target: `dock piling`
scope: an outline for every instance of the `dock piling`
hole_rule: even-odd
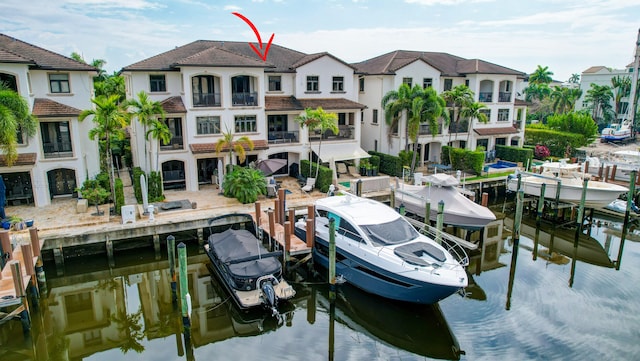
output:
[[[190,296],[188,290],[188,283],[187,260],[187,253],[186,246],[182,241],[177,247],[178,251],[179,273],[180,292],[181,300],[181,311],[184,329],[188,329],[191,325],[190,320],[190,309],[191,305]]]
[[[631,203],[633,202],[633,198],[635,194],[635,181],[638,175],[637,176],[638,171],[633,169],[630,173],[629,191],[627,197],[627,203],[623,225],[620,244],[618,252],[618,258],[615,263],[616,270],[620,269],[621,256],[623,251],[625,241],[629,226],[630,213],[631,209]]]
[[[171,284],[172,298],[173,302],[177,302],[177,288],[176,279],[175,264],[176,258],[175,249],[175,238],[173,235],[169,235],[166,240],[167,242],[167,246],[169,266],[170,273],[171,279]]]
[[[438,231],[436,237],[435,241],[439,244],[441,244],[442,240],[442,236],[441,234],[443,230],[444,210],[444,206],[445,204],[443,200],[440,200],[438,204],[437,218],[436,225]]]

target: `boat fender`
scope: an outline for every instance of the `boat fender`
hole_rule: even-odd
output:
[[[189,293],[187,293],[185,297],[186,298],[187,308],[187,314],[190,318],[192,311],[192,306],[191,297]]]

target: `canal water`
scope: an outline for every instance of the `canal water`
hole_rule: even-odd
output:
[[[166,253],[157,260],[153,251],[132,251],[116,254],[114,266],[105,260],[67,260],[63,274],[47,263],[47,283],[33,316],[32,332],[24,337],[18,321],[0,327],[0,360],[154,360],[426,360],[433,359],[488,360],[640,360],[640,236],[635,229],[623,245],[616,233],[621,223],[603,220],[591,228],[591,237],[582,237],[577,248],[573,247],[574,233],[523,224],[521,237],[516,245],[508,230],[513,221],[507,218],[490,225],[482,252],[474,256],[468,269],[470,284],[464,297],[456,294],[433,306],[410,305],[381,299],[348,286],[340,286],[335,304],[329,301],[327,285],[313,279],[291,281],[298,293],[292,303],[282,308],[280,320],[259,312],[241,313],[209,273],[207,256],[194,246],[188,246],[189,291],[192,299],[191,329],[187,335],[183,332],[180,308],[173,300]]]

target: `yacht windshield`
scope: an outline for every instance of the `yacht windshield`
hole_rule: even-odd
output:
[[[418,233],[412,225],[400,218],[393,221],[381,224],[361,225],[361,227],[364,232],[376,246],[381,246],[398,244],[410,241],[418,237]]]

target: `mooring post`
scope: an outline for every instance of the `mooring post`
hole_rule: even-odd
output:
[[[611,181],[615,181],[616,177],[617,169],[617,164],[615,164],[612,166],[612,170],[610,178]]]
[[[20,313],[20,318],[22,323],[23,331],[25,333],[29,331],[31,327],[30,322],[29,307],[23,282],[23,278],[21,272],[21,266],[20,262],[16,260],[12,260],[7,265],[11,268],[11,272],[14,283],[14,287],[17,298],[21,298],[21,301],[23,309]]]
[[[0,244],[2,248],[3,256],[1,260],[0,266],[4,266],[8,261],[12,260],[13,255],[12,254],[13,249],[12,248],[10,239],[9,235],[9,231],[5,230],[0,230]]]
[[[275,218],[274,217],[274,222],[279,224],[280,222],[279,216],[280,214],[280,203],[277,197],[274,202],[274,211],[273,211]],[[270,235],[275,238],[275,235],[273,234]]]
[[[559,215],[559,209],[560,195],[562,184],[561,185],[561,180],[558,180],[556,186],[555,204],[554,221],[557,221],[557,219]]]
[[[604,166],[601,162],[598,172],[598,179],[600,180],[604,179],[602,177],[603,172],[603,168]]]
[[[293,235],[295,234],[295,228],[294,230],[295,224],[295,211],[293,208],[289,208],[291,209],[288,209],[288,221],[290,225],[290,234]]]
[[[204,240],[204,229],[202,228],[198,228],[197,231],[198,243],[199,247],[198,249],[200,254],[203,250]]]
[[[290,221],[286,221],[284,224],[284,240],[283,261],[283,271],[286,272],[286,266],[289,259],[289,257],[291,246],[291,226]]]
[[[37,257],[35,268],[36,275],[39,291],[46,293],[46,276],[44,270],[43,263],[41,255],[41,249],[39,237],[37,228],[29,228],[30,239],[34,257]]]
[[[487,192],[483,192],[482,195],[481,205],[485,207],[487,207],[488,203],[488,194]]]
[[[113,246],[113,242],[109,239],[108,235],[106,236],[105,237],[105,242],[106,250],[108,258],[108,263],[111,268],[115,267],[114,252]]]
[[[329,291],[330,300],[335,300],[336,294],[335,295],[336,287],[335,289],[336,279],[336,254],[335,231],[335,218],[331,217],[330,216],[329,223],[329,277],[330,293]]]
[[[356,182],[356,195],[359,197],[361,197],[362,193],[362,180],[360,179],[359,178]]]
[[[309,248],[313,247],[315,239],[315,205],[308,205],[307,208],[306,239],[306,243]]]
[[[544,204],[544,198],[546,190],[546,183],[542,183],[541,185],[540,194],[537,205],[536,222],[536,228],[539,228],[540,222],[541,221]]]
[[[516,212],[514,220],[513,234],[512,239],[513,239],[512,256],[511,260],[508,287],[506,306],[505,305],[506,311],[510,309],[512,291],[514,282],[518,251],[519,247],[520,228],[523,210],[524,196],[524,189],[518,189],[516,197]]]
[[[440,200],[438,204],[437,221],[437,228],[438,232],[437,232],[435,241],[439,244],[443,243],[442,242],[443,223],[444,219],[444,206],[445,204],[443,200]]]
[[[261,225],[261,204],[260,202],[256,202],[254,203],[255,207],[255,216],[256,224],[259,228]]]
[[[270,251],[273,250],[273,245],[272,240],[276,240],[275,233],[275,223],[276,223],[275,219],[275,215],[273,210],[269,209],[267,213],[268,217],[269,225],[269,239]]]
[[[172,234],[166,237],[168,256],[170,274],[171,278],[171,286],[172,298],[173,302],[177,302],[177,288],[176,279],[175,264],[176,258],[175,249],[176,251],[175,244],[175,238]]]
[[[161,258],[161,253],[160,238],[159,234],[155,234],[152,236],[153,240],[154,250],[155,260],[160,260]]]
[[[390,193],[390,207],[393,209],[395,209],[395,188],[392,187]]]
[[[425,225],[431,225],[430,221],[431,207],[431,200],[429,199],[426,200],[425,209],[425,213],[424,217],[425,217],[424,221]]]
[[[56,276],[60,276],[64,275],[64,256],[62,247],[61,245],[53,249],[54,260],[56,267]]]
[[[629,189],[627,197],[627,203],[623,225],[620,244],[618,254],[619,255],[617,260],[615,263],[616,270],[620,270],[620,263],[626,237],[628,232],[631,206],[635,192],[635,182],[637,175],[637,170],[632,170],[630,173],[630,180]]]
[[[605,169],[604,182],[608,182],[609,178],[610,166],[607,165]]]
[[[190,318],[191,304],[190,295],[188,291],[188,284],[187,261],[187,253],[186,246],[182,241],[177,247],[178,251],[179,271],[180,292],[181,298],[181,308],[183,324],[185,328],[190,328]]]
[[[280,212],[279,217],[279,223],[284,226],[286,215],[286,193],[284,188],[280,188],[279,190],[278,188],[278,201],[280,206],[279,208]]]

